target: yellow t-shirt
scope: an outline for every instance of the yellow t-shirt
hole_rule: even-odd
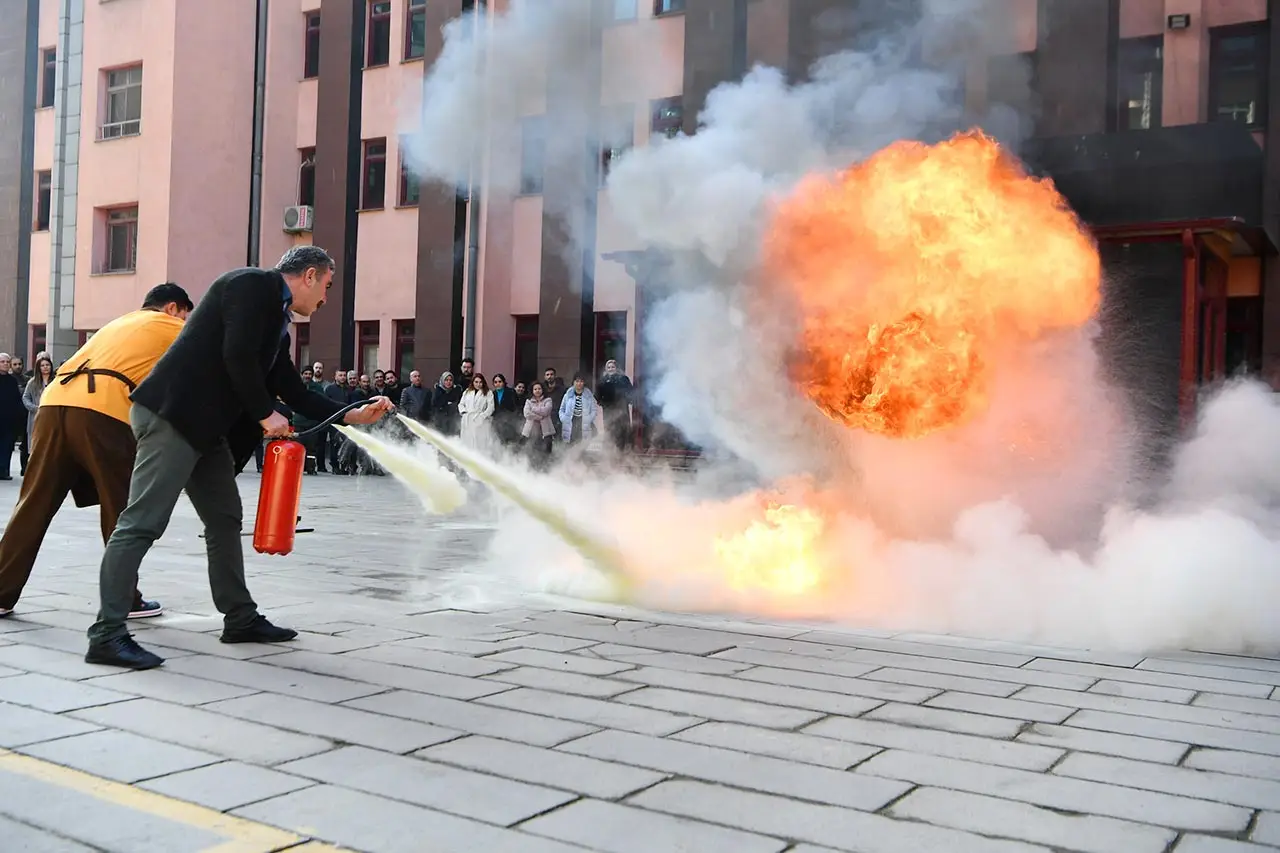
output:
[[[148,375],[176,338],[183,327],[183,321],[159,311],[139,310],[120,317],[106,325],[92,336],[62,367],[59,373],[44,391],[40,401],[40,406],[68,406],[93,410],[128,424],[132,403],[129,398],[131,387],[119,378],[102,374],[72,376],[64,385],[63,380],[83,365],[88,369],[114,371],[127,377],[136,385]],[[94,391],[90,392],[91,378]]]

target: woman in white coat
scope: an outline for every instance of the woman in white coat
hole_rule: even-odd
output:
[[[492,393],[483,374],[476,373],[469,388],[465,390],[458,405],[458,410],[461,420],[461,440],[464,445],[473,450],[487,453],[491,451],[494,438],[492,421],[495,405]]]

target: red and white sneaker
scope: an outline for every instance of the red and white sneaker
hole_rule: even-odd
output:
[[[163,614],[163,608],[159,602],[144,600],[128,614],[128,619],[136,619],[154,617]]]

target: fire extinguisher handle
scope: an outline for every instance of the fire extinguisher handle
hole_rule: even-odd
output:
[[[359,400],[345,406],[324,420],[314,426],[307,429],[293,433],[291,437],[297,439],[307,436],[320,431],[338,421],[349,412],[368,405],[372,400]]]

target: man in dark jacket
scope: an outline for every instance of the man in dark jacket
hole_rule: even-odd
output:
[[[184,489],[205,527],[211,592],[215,606],[224,616],[223,643],[278,642],[293,639],[297,632],[273,625],[259,613],[245,583],[242,540],[242,504],[235,477],[263,438],[289,435],[289,420],[274,409],[277,400],[317,422],[336,414],[342,408],[324,396],[307,390],[291,360],[288,330],[291,312],[310,317],[323,303],[335,266],[328,253],[312,245],[290,248],[274,269],[236,269],[215,280],[168,351],[134,393],[130,421],[138,446],[128,502],[104,551],[100,572],[100,611],[90,631],[86,661],[143,670],[161,665],[164,659],[140,647],[125,628],[139,565],[154,541],[161,536]],[[344,415],[345,424],[375,423],[392,405],[382,397]]]

